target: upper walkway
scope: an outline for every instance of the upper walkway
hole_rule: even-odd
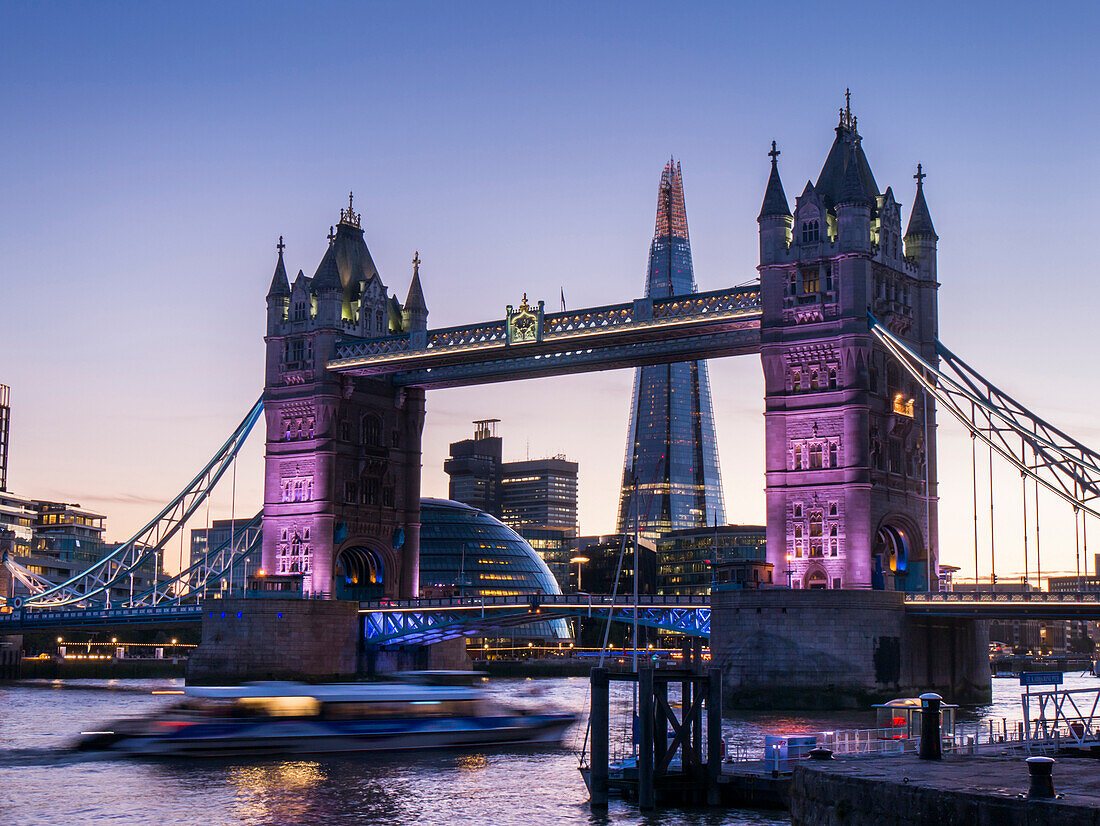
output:
[[[626,303],[557,313],[544,313],[541,305],[511,308],[504,319],[458,327],[421,331],[372,339],[347,338],[338,344],[336,356],[327,366],[331,371],[362,376],[392,375],[396,384],[429,388],[459,386],[752,353],[760,351],[761,292],[758,285],[657,299],[645,298]]]

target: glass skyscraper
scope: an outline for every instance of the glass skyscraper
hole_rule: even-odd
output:
[[[671,364],[637,367],[636,371],[618,517],[618,532],[633,532],[636,518],[641,533],[653,539],[666,531],[726,522],[706,362],[701,360]],[[680,163],[670,161],[663,171],[659,188],[655,234],[650,250],[645,297],[663,298],[696,292],[691,255]]]

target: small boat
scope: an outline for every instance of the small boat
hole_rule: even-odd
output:
[[[465,687],[381,683],[375,684],[311,685],[289,682],[266,682],[233,687],[187,687],[183,700],[145,717],[115,721],[102,731],[88,732],[74,746],[81,750],[105,750],[135,755],[200,756],[308,754],[331,752],[391,751],[413,749],[449,749],[536,743],[558,743],[576,717],[566,713],[537,713],[507,708],[491,702],[481,690]]]

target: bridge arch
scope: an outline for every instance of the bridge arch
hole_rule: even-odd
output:
[[[358,600],[377,599],[393,592],[391,585],[395,582],[396,568],[392,555],[380,550],[377,542],[349,540],[335,555],[333,567],[333,583],[332,592],[336,599]]]
[[[901,514],[889,514],[881,520],[876,530],[872,553],[881,568],[883,579],[881,588],[889,588],[889,579],[893,580],[892,590],[915,591],[927,589],[927,551],[922,531],[912,520]]]

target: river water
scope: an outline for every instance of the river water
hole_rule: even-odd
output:
[[[788,824],[786,814],[762,811],[665,810],[643,817],[630,805],[613,800],[606,816],[592,817],[575,756],[584,734],[583,720],[568,734],[565,746],[469,752],[327,757],[314,759],[141,760],[68,753],[65,748],[82,730],[93,729],[109,719],[144,713],[175,699],[151,694],[154,689],[180,688],[180,680],[32,681],[0,685],[0,825],[19,826],[34,824],[234,824],[481,824],[647,824],[663,826],[702,824]],[[820,713],[741,713],[724,720],[724,739],[732,746],[759,747],[765,734],[873,727],[872,712]],[[514,705],[582,711],[588,708],[588,682],[585,678],[497,679],[484,682],[489,693]],[[1018,680],[995,678],[993,705],[959,714],[966,723],[1021,719]],[[614,684],[612,719],[626,729],[631,699],[625,684]],[[1066,676],[1066,688],[1100,688],[1100,678]]]

